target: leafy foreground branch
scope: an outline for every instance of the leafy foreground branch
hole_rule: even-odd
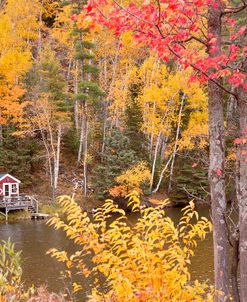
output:
[[[0,302],[51,302],[65,302],[64,296],[53,293],[49,293],[46,287],[40,287],[36,289],[33,287],[26,289],[22,280],[21,255],[20,251],[16,251],[13,242],[12,244],[9,239],[8,241],[1,241],[0,244]]]
[[[199,218],[192,202],[182,210],[183,215],[177,226],[166,214],[162,206],[154,208],[145,208],[140,205],[140,200],[132,193],[129,197],[129,205],[139,218],[134,225],[129,221],[126,213],[110,200],[106,200],[103,206],[96,211],[92,218],[77,205],[74,200],[66,196],[59,199],[65,218],[53,217],[48,223],[56,228],[64,230],[68,238],[74,241],[79,248],[74,254],[70,255],[65,251],[59,251],[53,248],[48,252],[59,261],[65,263],[69,276],[74,269],[89,279],[92,286],[92,290],[86,301],[132,302],[139,301],[185,301],[213,301],[213,289],[205,283],[191,282],[188,266],[193,255],[193,250],[197,245],[197,240],[204,239],[206,235],[211,229],[211,223],[204,217]],[[77,283],[73,283],[74,291],[82,290],[82,286]]]
[[[2,244],[0,246],[0,302],[11,301],[20,301],[28,297],[28,293],[24,292],[22,281],[21,283],[22,270],[20,265],[21,261],[21,252],[15,252],[14,248],[14,244],[9,241],[2,241]]]

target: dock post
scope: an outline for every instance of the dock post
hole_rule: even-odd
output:
[[[5,211],[5,218],[7,224],[8,221],[8,208],[6,206]]]

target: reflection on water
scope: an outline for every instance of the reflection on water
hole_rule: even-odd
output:
[[[59,263],[48,255],[46,255],[47,250],[52,247],[72,252],[73,246],[69,240],[67,239],[62,231],[57,231],[46,225],[44,221],[23,221],[23,222],[4,224],[0,224],[0,241],[10,238],[12,242],[14,242],[17,250],[22,250],[23,262],[23,274],[25,282],[29,285],[33,284],[35,285],[48,284],[50,290],[58,292],[64,288],[60,279],[60,272],[63,268],[62,264]],[[208,279],[213,280],[213,260],[212,237],[210,233],[204,241],[200,242],[195,252],[195,257],[193,258],[190,271],[193,279],[197,279],[204,280]],[[175,208],[167,208],[167,213],[174,221],[178,221],[181,214],[179,209]],[[208,217],[208,208],[203,208],[199,210],[200,215]]]
[[[58,291],[61,289],[61,280],[59,280],[60,275],[59,273],[63,267],[62,264],[58,263],[48,255],[46,255],[47,250],[52,247],[69,250],[70,242],[67,240],[62,232],[54,230],[46,225],[44,221],[23,221],[25,222],[18,223],[0,224],[0,238],[6,241],[9,237],[13,243],[14,242],[17,250],[22,250],[22,255],[23,261],[22,265],[23,271],[23,275],[25,282],[29,285],[33,284],[37,285],[44,284],[49,284],[49,289]]]

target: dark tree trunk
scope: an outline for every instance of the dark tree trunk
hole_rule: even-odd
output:
[[[238,174],[239,180],[237,185],[238,189],[237,194],[239,209],[239,248],[240,270],[240,298],[241,302],[247,302],[247,143],[243,142],[239,146],[238,158],[239,168]],[[244,88],[240,88],[239,91],[238,107],[239,117],[240,138],[245,139],[247,138],[247,92]],[[246,57],[241,68],[247,72],[247,60]],[[247,31],[246,29],[244,40],[245,43],[247,43]]]
[[[213,229],[214,255],[215,284],[216,296],[217,301],[224,302],[229,301],[229,285],[228,260],[227,254],[228,246],[227,227],[225,217],[226,206],[225,185],[225,169],[224,165],[225,161],[225,133],[224,124],[223,101],[223,93],[221,88],[216,85],[213,81],[209,81],[208,88],[209,129],[210,143],[210,155],[209,178],[211,194]],[[218,7],[209,6],[208,32],[210,36],[216,38],[216,42],[217,52],[209,52],[209,57],[214,57],[219,55],[221,51],[221,5],[220,1],[216,1]],[[214,72],[213,68],[210,72]]]
[[[232,297],[234,302],[240,302],[239,292],[238,285],[238,273],[239,255],[239,232],[237,228],[236,228],[232,235],[232,241],[231,239],[232,245],[232,258],[231,271],[232,289],[233,297]]]

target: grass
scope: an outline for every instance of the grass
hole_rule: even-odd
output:
[[[59,204],[55,203],[51,204],[40,204],[39,206],[39,210],[38,210],[40,213],[52,215],[59,214],[61,214],[62,210]]]
[[[22,211],[12,211],[8,213],[8,220],[9,222],[14,221],[28,219],[32,218],[31,217],[31,213],[28,211],[20,210]],[[0,215],[0,222],[2,222],[6,220],[5,216],[1,214]]]
[[[31,213],[30,211],[22,210],[18,210],[14,211],[10,211],[8,214],[8,221],[11,222],[20,220],[31,219]],[[60,206],[56,203],[52,204],[43,204],[39,205],[39,212],[45,214],[53,215],[57,214],[61,214],[61,210]],[[0,222],[4,222],[6,219],[6,218],[3,211],[1,214],[0,212]]]

